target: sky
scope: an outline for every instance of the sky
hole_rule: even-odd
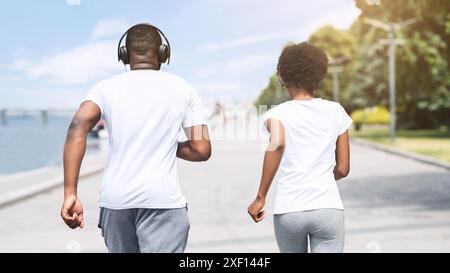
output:
[[[344,30],[360,15],[352,0],[161,0],[148,1],[140,0],[17,0],[2,2],[0,13],[0,32],[2,39],[0,46],[0,108],[44,109],[75,109],[92,86],[97,82],[125,71],[125,67],[117,61],[117,44],[120,37],[128,28],[137,23],[146,22],[156,25],[167,35],[173,49],[170,66],[163,65],[163,70],[183,77],[194,86],[207,104],[219,100],[225,103],[251,103],[267,84],[269,78],[275,71],[277,59],[284,45],[290,42],[301,42],[307,40],[310,34],[322,26],[329,24]]]

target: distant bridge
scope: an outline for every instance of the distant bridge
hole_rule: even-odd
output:
[[[48,119],[50,115],[72,115],[77,111],[74,109],[20,109],[0,109],[0,126],[7,126],[9,117],[16,116],[39,116],[41,121],[44,125],[48,123]]]

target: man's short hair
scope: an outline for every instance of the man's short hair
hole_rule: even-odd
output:
[[[143,25],[139,25],[130,29],[127,35],[126,41],[126,45],[129,52],[133,52],[139,55],[146,55],[150,53],[157,55],[158,49],[162,42],[161,37],[157,30],[151,26]]]
[[[282,51],[277,68],[279,76],[286,87],[293,87],[302,88],[310,92],[314,91],[318,88],[320,83],[323,79],[327,72],[328,66],[328,58],[325,52],[321,49],[307,42],[288,46]]]

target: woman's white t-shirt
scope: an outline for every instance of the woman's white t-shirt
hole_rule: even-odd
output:
[[[338,103],[321,99],[315,99],[308,101],[295,100],[286,102],[271,109],[264,115],[264,120],[275,119],[280,121],[285,129],[285,148],[280,167],[282,174],[278,182],[275,204],[274,214],[279,214],[328,208],[343,210],[343,206],[334,176],[336,142],[338,137],[347,131],[353,122],[342,106]]]

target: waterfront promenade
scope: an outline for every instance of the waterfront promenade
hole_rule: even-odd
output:
[[[346,211],[346,252],[450,252],[450,174],[448,170],[352,143],[351,175],[339,184]],[[276,252],[277,248],[273,233],[272,219],[268,216],[261,224],[254,224],[246,212],[247,205],[255,195],[259,180],[262,158],[261,143],[254,141],[215,141],[213,156],[209,162],[197,164],[179,161],[179,167],[183,190],[189,201],[191,231],[187,252]],[[98,209],[97,200],[101,172],[92,172],[81,179],[79,187],[80,197],[85,207],[86,225],[84,230],[70,230],[63,223],[58,214],[62,200],[62,187],[57,185],[51,190],[0,208],[0,252],[106,252],[105,248],[97,226]],[[25,181],[31,185],[39,180],[47,180],[62,174],[61,170],[53,169],[49,173],[26,177]],[[85,170],[105,160],[98,157],[84,162]],[[0,182],[3,191],[8,179],[3,177]],[[268,207],[269,213],[272,207],[270,196]]]

